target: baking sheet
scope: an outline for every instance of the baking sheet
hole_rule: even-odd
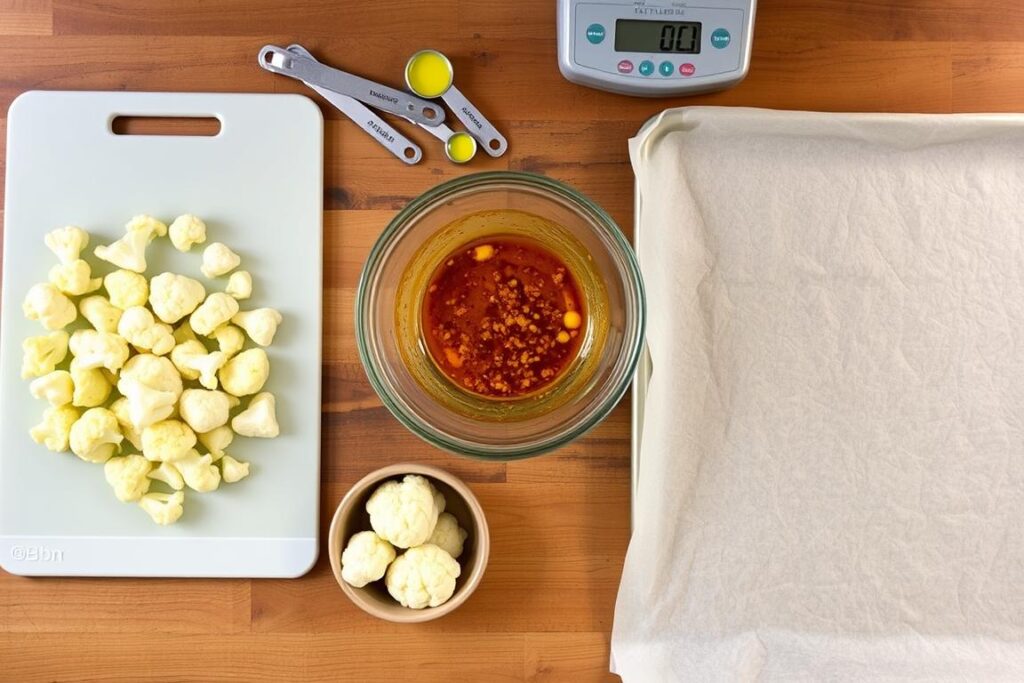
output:
[[[306,573],[317,557],[320,446],[322,117],[310,99],[296,95],[34,91],[22,95],[12,104],[8,118],[0,389],[0,563],[9,572],[31,575],[83,575],[288,577]],[[269,351],[271,370],[265,390],[275,393],[282,434],[276,440],[236,438],[228,453],[253,464],[249,478],[204,495],[187,490],[184,516],[174,526],[157,527],[137,505],[118,502],[104,479],[103,468],[66,453],[51,453],[28,438],[28,429],[39,421],[46,404],[32,398],[20,373],[22,339],[44,332],[38,322],[24,319],[20,302],[31,285],[44,280],[56,257],[42,243],[46,231],[77,223],[92,234],[90,247],[117,239],[130,216],[147,212],[168,221],[188,211],[207,221],[209,241],[223,241],[238,252],[254,280],[253,297],[242,304],[244,310],[265,306],[277,307],[285,318]],[[221,120],[221,132],[215,136],[114,135],[110,123],[117,116],[212,116]],[[147,249],[148,277],[169,269],[201,280],[212,292],[225,281],[209,283],[200,274],[201,248],[180,255],[163,239]]]
[[[630,145],[638,182],[636,236],[652,314],[648,337],[653,369],[648,387],[641,371],[636,387],[634,530],[617,605],[612,651],[613,668],[628,680],[1019,679],[1024,673],[1021,573],[1024,559],[1021,525],[1024,439],[1018,418],[1024,395],[1014,384],[1024,365],[1014,352],[1024,343],[1022,117],[839,115],[692,107],[666,112],[643,129]]]

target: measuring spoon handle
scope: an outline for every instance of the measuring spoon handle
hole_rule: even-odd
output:
[[[407,164],[412,165],[418,163],[422,158],[422,150],[417,144],[407,138],[367,107],[350,97],[332,92],[318,86],[306,84],[320,94],[397,158]]]
[[[507,140],[465,96],[453,84],[442,97],[460,121],[464,124],[467,129],[479,142],[482,149],[493,157],[499,157],[504,154],[508,146]]]
[[[291,53],[284,49],[273,45],[265,45],[259,53],[259,63],[262,68],[281,75],[285,75],[339,94],[346,95],[380,110],[406,117],[425,126],[435,126],[444,120],[444,110],[440,106],[404,92],[328,66],[303,55]]]

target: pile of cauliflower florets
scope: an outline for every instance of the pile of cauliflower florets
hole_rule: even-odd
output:
[[[468,533],[459,526],[455,517],[445,511],[446,499],[425,477],[407,474],[402,481],[388,481],[377,488],[365,504],[373,531],[363,531],[352,535],[342,555],[342,578],[352,586],[361,587],[384,578],[388,593],[403,606],[415,609],[439,606],[452,597],[461,569],[456,559],[462,554]],[[397,555],[396,548],[408,549],[401,555]]]
[[[119,501],[136,502],[159,525],[173,524],[183,515],[184,487],[206,493],[249,476],[250,465],[225,453],[235,435],[270,438],[279,435],[274,395],[261,391],[270,371],[266,347],[271,344],[283,316],[271,307],[241,312],[238,301],[251,297],[252,277],[239,267],[241,258],[225,245],[213,242],[203,250],[201,272],[211,280],[228,276],[223,292],[208,293],[202,282],[168,271],[146,280],[146,249],[154,239],[168,236],[174,247],[183,253],[206,241],[206,225],[198,216],[182,215],[168,225],[150,216],[139,215],[127,223],[125,235],[111,244],[95,247],[93,255],[118,269],[94,279],[90,264],[80,257],[90,241],[86,230],[72,226],[54,230],[44,240],[60,261],[49,272],[48,281],[31,287],[22,306],[27,319],[39,321],[49,333],[25,339],[22,378],[30,379],[30,394],[49,403],[41,422],[30,430],[31,438],[54,452],[70,451],[87,462],[104,464],[104,474]],[[80,318],[84,323],[70,333],[64,329]],[[231,412],[249,396],[247,405],[232,417]],[[246,335],[257,345],[246,350]],[[166,491],[150,491],[155,481]]]

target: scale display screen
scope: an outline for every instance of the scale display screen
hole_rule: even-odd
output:
[[[620,19],[615,21],[615,34],[614,49],[618,52],[654,52],[684,54],[696,54],[700,52],[701,22],[667,22],[643,20],[630,20]]]

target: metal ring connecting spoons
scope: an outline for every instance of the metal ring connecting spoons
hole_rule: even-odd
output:
[[[499,157],[507,150],[508,142],[476,107],[453,85],[454,75],[452,64],[445,55],[435,50],[428,49],[417,52],[411,56],[406,65],[405,74],[406,83],[411,92],[423,98],[441,98],[451,109],[455,115],[481,144],[482,149],[494,157]]]
[[[419,162],[423,155],[422,149],[414,142],[410,140],[370,109],[353,98],[310,83],[305,84],[322,96],[397,158],[407,164],[412,165]],[[287,47],[289,53],[317,61],[302,45],[294,44]],[[434,130],[430,127],[423,126],[427,130]]]

